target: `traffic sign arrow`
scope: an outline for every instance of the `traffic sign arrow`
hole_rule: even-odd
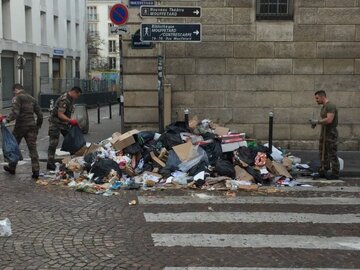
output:
[[[171,18],[178,17],[201,17],[201,7],[180,7],[160,6],[141,6],[140,9],[140,16],[143,17],[167,17]]]

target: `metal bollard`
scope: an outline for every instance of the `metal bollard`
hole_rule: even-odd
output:
[[[97,112],[98,120],[98,124],[100,124],[100,105],[98,102],[97,107]]]
[[[109,104],[109,119],[112,119],[112,105],[110,101]]]
[[[268,139],[269,143],[269,149],[271,155],[272,152],[272,148],[273,132],[273,117],[274,115],[272,111],[270,112],[269,113],[269,135]]]
[[[184,112],[184,121],[187,129],[188,127],[189,129],[189,109],[185,109]]]

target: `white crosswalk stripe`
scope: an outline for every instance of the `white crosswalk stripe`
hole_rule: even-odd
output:
[[[317,191],[331,195],[324,197],[307,195],[303,197],[282,196],[243,196],[229,197],[204,193],[191,193],[186,196],[138,196],[139,204],[148,206],[148,210],[144,212],[144,218],[148,224],[167,224],[166,232],[150,232],[155,247],[168,248],[207,248],[224,249],[228,248],[237,249],[281,249],[302,250],[309,250],[309,252],[356,252],[360,251],[360,239],[359,234],[353,235],[348,232],[343,236],[333,232],[326,235],[321,235],[327,231],[318,228],[316,234],[312,228],[318,224],[332,228],[331,226],[353,226],[360,223],[360,213],[354,212],[360,206],[360,200],[356,194],[349,196],[343,194],[358,193],[360,190],[359,186],[323,186],[325,187],[299,188],[278,188],[279,191],[285,190],[290,191],[296,190]],[[345,269],[349,268],[333,268],[319,267],[311,268],[281,267],[277,268],[271,267],[229,267],[221,266],[215,267],[204,262],[202,266],[164,267],[165,270],[281,270],[289,269],[302,270],[318,269],[323,270]],[[214,224],[218,226],[212,226],[204,233],[198,230],[192,231],[199,223]],[[215,234],[211,232],[223,224],[235,228],[238,223],[239,227],[230,233],[217,229]],[[274,228],[274,224],[284,224],[288,231],[276,230],[267,232],[267,226]],[[259,234],[256,230],[249,232],[242,229],[242,224],[247,224],[248,228],[258,226],[262,226],[262,230]],[[296,232],[298,231],[291,229],[291,223],[306,231]],[[345,209],[344,214],[338,211],[331,215],[331,209]],[[207,206],[208,211],[200,210],[195,212],[193,208],[203,209],[202,205]],[[246,210],[234,211],[237,205]],[[171,228],[181,228],[182,224],[186,224],[183,230],[176,230]],[[258,206],[255,211],[251,211],[251,205]],[[325,206],[327,210],[326,214],[320,212]],[[296,212],[296,206],[300,206],[302,210]],[[260,212],[261,205],[268,207]],[[281,192],[275,195],[288,194]],[[332,184],[340,185],[340,181]],[[155,211],[151,211],[152,207],[156,207]],[[181,211],[175,210],[181,206]],[[227,211],[221,211],[224,207]],[[267,266],[266,262],[261,266]],[[290,210],[286,210],[288,205]]]

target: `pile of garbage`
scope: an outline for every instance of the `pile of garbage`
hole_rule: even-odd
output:
[[[300,159],[283,153],[283,152],[273,146],[271,152],[266,145],[258,145],[255,140],[247,138],[244,133],[232,133],[228,128],[217,125],[206,119],[199,122],[194,118],[188,122],[180,121],[168,125],[162,134],[152,131],[144,131],[132,130],[122,134],[117,131],[110,137],[97,143],[87,143],[73,155],[65,157],[61,164],[57,163],[57,167],[55,171],[43,176],[37,183],[41,185],[46,185],[50,182],[66,185],[80,191],[108,196],[116,194],[118,189],[148,189],[189,188],[211,190],[252,190],[264,185],[289,186],[300,185],[291,173],[309,169],[304,165],[300,165]]]

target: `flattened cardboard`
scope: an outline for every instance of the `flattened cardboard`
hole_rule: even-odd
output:
[[[157,164],[162,167],[165,167],[166,164],[157,157],[156,156],[153,152],[150,152],[150,155],[153,161]]]
[[[252,175],[251,175],[244,169],[239,166],[236,165],[234,168],[235,169],[236,177],[237,180],[252,181],[254,181],[254,179]]]
[[[197,148],[192,145],[191,141],[186,142],[186,143],[174,146],[173,149],[181,161],[185,161],[191,159],[197,155]]]
[[[214,131],[215,134],[219,136],[227,135],[229,133],[230,129],[225,127],[217,126]]]
[[[135,143],[135,138],[132,136],[140,132],[139,131],[135,129],[130,131],[129,131],[120,135],[119,134],[118,132],[114,133],[112,136],[111,145],[118,151],[120,151],[129,146]]]
[[[284,176],[291,179],[292,178],[293,178],[287,170],[282,164],[275,162],[277,161],[272,161],[268,159],[266,162],[266,166],[269,171],[273,174],[279,176]]]

